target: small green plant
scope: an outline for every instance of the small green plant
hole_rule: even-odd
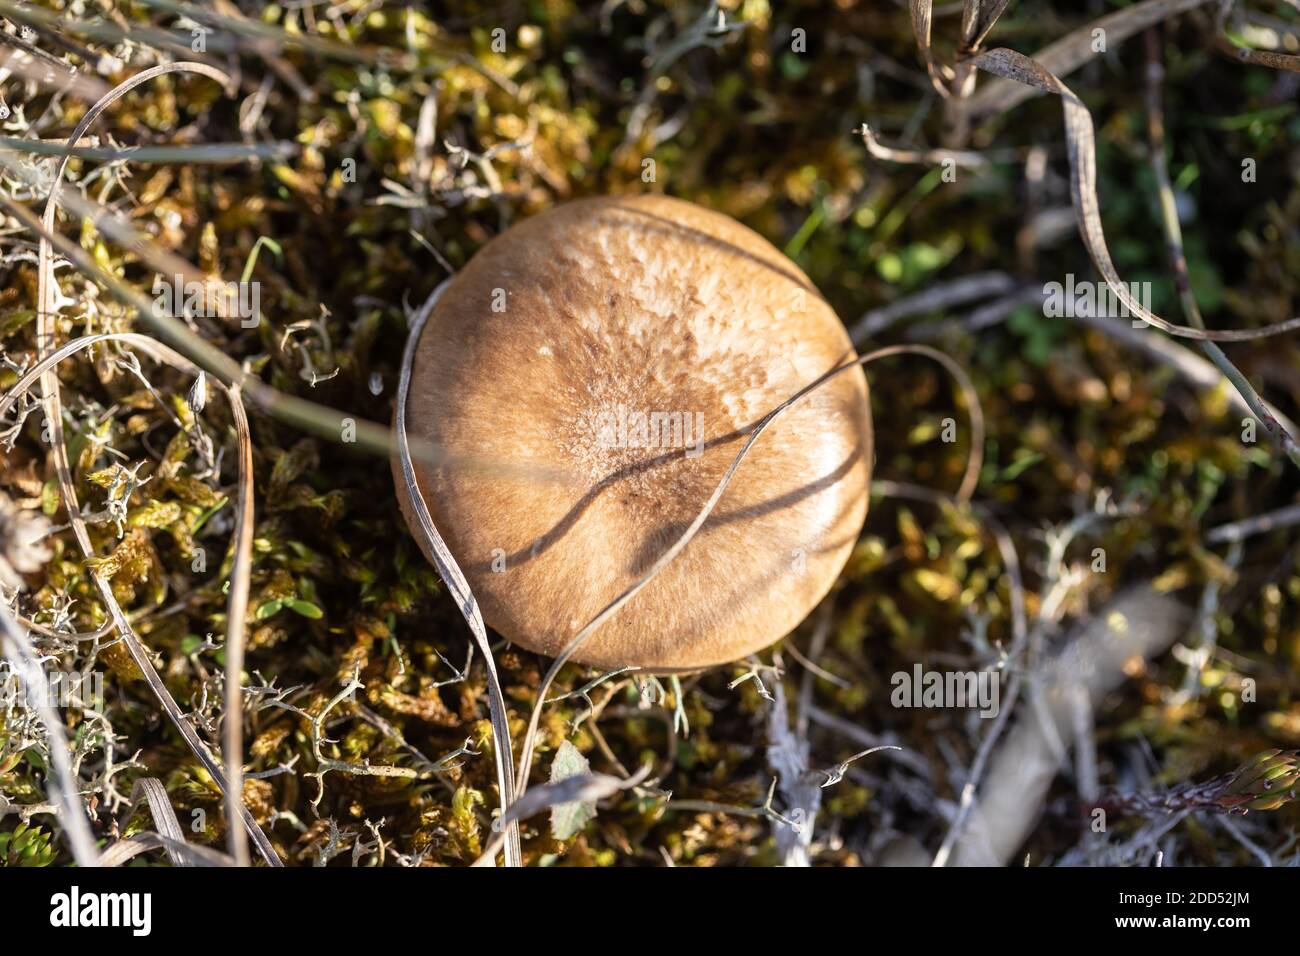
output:
[[[32,827],[25,823],[20,823],[12,832],[0,833],[0,867],[45,867],[51,865],[57,857],[57,848],[53,846],[51,834],[38,827]]]

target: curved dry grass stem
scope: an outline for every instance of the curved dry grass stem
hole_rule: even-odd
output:
[[[909,0],[909,11],[915,40],[933,87],[940,96],[947,99],[950,95],[946,82],[952,79],[950,69],[937,61],[934,55],[931,42],[932,10],[932,0]]]
[[[968,403],[971,422],[971,450],[966,471],[958,492],[958,500],[968,501],[977,484],[983,460],[984,428],[983,413],[973,384],[959,364],[943,352],[924,345],[896,345],[877,350],[832,369],[785,400],[758,421],[700,512],[680,536],[654,563],[644,575],[621,593],[580,630],[552,663],[541,683],[523,742],[515,789],[520,800],[525,793],[541,715],[550,688],[559,672],[592,633],[654,579],[688,544],[711,514],[741,463],[761,435],[778,416],[801,399],[844,372],[880,359],[901,354],[918,354],[936,359],[956,377]]]
[[[238,449],[238,487],[226,627],[225,656],[223,747],[227,775],[226,808],[229,851],[239,866],[248,866],[250,862],[246,836],[239,814],[243,807],[243,708],[242,685],[244,653],[244,630],[250,594],[254,529],[253,467],[251,434],[238,384],[225,389],[234,419]]]
[[[237,386],[226,390],[234,414],[240,448],[239,497],[226,641],[225,718],[225,753],[227,769],[224,787],[230,849],[238,865],[250,864],[247,835],[241,821],[246,815],[242,797],[242,703],[239,694],[243,655],[243,624],[248,598],[252,538],[251,442]],[[53,270],[52,249],[46,234],[54,231],[54,219],[67,167],[73,157],[69,151],[59,162],[41,221],[46,232],[39,237],[37,341],[39,358],[45,358],[57,345],[58,286]],[[63,432],[60,387],[53,366],[40,377],[43,406],[50,431],[61,494],[72,529],[86,558],[93,557],[95,552],[80,511]],[[182,72],[202,75],[225,87],[230,77],[221,71],[202,63],[182,62],[157,66],[128,78],[95,103],[76,126],[66,145],[73,149],[90,126],[110,106],[133,89],[163,75]],[[113,618],[118,621],[129,651],[143,673],[153,670],[146,651],[130,627],[107,582],[93,575]],[[263,836],[262,852],[268,863],[279,860]]]
[[[1199,340],[1224,341],[1247,341],[1270,337],[1300,329],[1300,316],[1262,328],[1239,330],[1204,330],[1172,323],[1147,309],[1133,294],[1120,277],[1111,258],[1102,227],[1096,185],[1095,133],[1091,114],[1070,88],[1036,61],[1010,49],[999,48],[980,53],[967,61],[983,70],[1059,96],[1063,104],[1073,200],[1081,237],[1097,269],[1117,298],[1131,314],[1172,335]]]
[[[419,526],[419,532],[440,576],[467,622],[485,662],[502,819],[506,821],[503,839],[507,867],[522,866],[518,820],[507,817],[515,800],[515,783],[512,745],[506,706],[485,625],[469,584],[433,522],[420,490],[411,457],[406,428],[406,408],[416,347],[425,324],[450,280],[446,280],[436,288],[413,318],[403,356],[396,401],[395,437],[399,459],[410,502]]]
[[[1204,329],[1205,324],[1192,286],[1173,186],[1168,171],[1162,92],[1164,70],[1157,33],[1149,29],[1145,35],[1147,58],[1146,78],[1148,139],[1150,146],[1150,162],[1155,179],[1159,204],[1174,281],[1184,315],[1195,328]],[[1237,391],[1250,410],[1277,441],[1293,464],[1300,468],[1300,448],[1288,428],[1272,414],[1269,406],[1215,342],[1201,341],[1200,346]]]
[[[109,582],[97,573],[91,574],[114,626],[120,633],[133,660],[179,733],[225,795],[235,793],[222,769],[162,681],[124,611],[117,602]],[[155,361],[167,363],[187,374],[198,375],[199,368],[174,350],[141,333],[115,332],[80,337],[55,349],[28,369],[0,400],[0,417],[8,413],[16,401],[39,380],[43,381],[61,362],[94,344],[105,342],[119,342],[134,346]],[[238,818],[269,866],[283,865],[270,843],[241,800],[235,800]],[[87,557],[95,556],[85,525],[81,519],[74,488],[65,502],[70,517],[77,516],[72,528],[81,530],[78,539]],[[217,382],[230,400],[236,420],[244,416],[238,390]],[[237,513],[243,513],[246,499],[251,503],[251,483],[241,480]],[[242,641],[242,618],[229,615],[228,640],[231,628],[238,628],[237,642]],[[232,578],[231,600],[233,608],[236,588]],[[251,545],[251,528],[247,533]]]

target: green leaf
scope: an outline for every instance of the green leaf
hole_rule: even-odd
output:
[[[256,619],[260,621],[266,620],[278,613],[284,605],[284,601],[278,599],[274,599],[264,603],[258,607],[255,613]]]
[[[551,810],[551,827],[554,838],[558,840],[567,840],[581,831],[596,815],[595,803],[571,802],[554,806]],[[571,742],[565,740],[557,750],[552,765],[550,782],[555,782],[590,772],[589,762]]]
[[[313,620],[317,620],[323,618],[323,612],[321,608],[311,602],[296,598],[285,599],[283,603],[296,613],[302,616]]]

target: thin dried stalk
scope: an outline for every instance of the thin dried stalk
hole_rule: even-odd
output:
[[[140,0],[145,6],[168,11],[237,35],[270,42],[279,47],[289,46],[300,48],[318,57],[354,63],[379,64],[405,71],[413,71],[419,68],[419,60],[414,54],[382,48],[378,49],[360,48],[301,33],[290,33],[276,26],[252,19],[231,17],[199,5],[175,0]]]
[[[856,131],[860,134],[869,153],[876,158],[892,162],[909,164],[938,165],[949,162],[959,166],[976,169],[984,169],[990,166],[989,160],[978,152],[962,150],[944,149],[914,150],[887,146],[879,141],[868,124],[864,123]]]
[[[1009,274],[1002,272],[985,272],[963,277],[929,287],[917,293],[902,298],[864,314],[850,330],[850,336],[856,346],[861,347],[867,339],[877,335],[904,318],[925,312],[938,311],[990,296],[1008,293],[1015,288],[1016,282]]]
[[[1164,119],[1161,98],[1164,69],[1161,61],[1158,37],[1151,30],[1146,33],[1147,47],[1147,111],[1151,166],[1156,180],[1161,216],[1177,292],[1186,318],[1196,329],[1204,329],[1205,325],[1191,283],[1174,193],[1167,167]],[[1214,342],[1202,341],[1200,345],[1210,359],[1233,385],[1254,414],[1277,441],[1292,463],[1300,468],[1300,448],[1288,430],[1280,423],[1243,374]]]
[[[945,74],[945,68],[936,61],[931,44],[932,0],[909,0],[909,8],[914,36],[932,84],[941,97],[947,98],[950,94],[946,84],[951,77]]]
[[[964,0],[961,30],[961,38],[957,51],[958,61],[954,68],[951,96],[945,102],[946,124],[946,140],[955,147],[965,143],[969,137],[970,121],[966,103],[975,88],[977,71],[966,59],[981,48],[984,40],[1008,4],[1008,0],[993,0],[987,4],[979,0]]]
[[[1239,62],[1293,72],[1300,72],[1300,56],[1250,48],[1238,45],[1223,35],[1217,35],[1214,39],[1215,48],[1225,55]]]
[[[487,674],[489,703],[502,816],[503,821],[516,800],[512,745],[506,706],[485,625],[469,584],[433,522],[419,487],[408,444],[406,424],[406,407],[415,352],[423,328],[447,285],[445,280],[433,292],[412,320],[403,358],[396,402],[395,433],[399,459],[410,503],[418,525],[417,533],[434,559],[435,567],[467,622],[484,660]],[[506,823],[503,837],[506,867],[522,866],[518,820],[512,819]]]
[[[241,163],[254,160],[283,161],[298,154],[299,148],[293,143],[246,144],[238,143],[207,143],[188,146],[141,146],[116,148],[73,147],[60,142],[28,139],[4,136],[0,138],[0,149],[45,156],[52,156],[97,161],[127,161],[164,164],[179,163],[220,165]]]
[[[107,87],[103,82],[94,77],[72,68],[14,36],[0,32],[0,42],[20,48],[0,55],[0,68],[24,79],[51,90],[57,94],[68,93],[84,101],[91,101],[103,95]],[[33,60],[32,55],[38,51],[41,55]]]
[[[226,778],[224,782],[231,852],[239,866],[250,864],[245,823],[260,835],[259,848],[268,865],[278,865],[280,860],[243,805],[242,788],[242,702],[240,691],[243,655],[243,631],[251,572],[252,494],[251,440],[237,384],[225,389],[235,419],[240,451],[238,504],[226,639]],[[58,307],[58,290],[48,235],[53,232],[55,214],[70,155],[65,155],[58,165],[43,216],[39,248],[37,337],[39,358],[44,358],[58,345],[55,318]],[[87,559],[95,555],[79,506],[63,432],[60,387],[54,367],[40,374],[42,403],[50,430],[61,495],[75,536]],[[89,127],[106,109],[132,89],[162,75],[181,72],[202,75],[224,86],[230,78],[221,71],[202,63],[182,62],[154,67],[128,78],[95,103],[78,123],[66,145],[74,148]],[[162,687],[145,650],[116,601],[109,583],[96,574],[92,575],[114,619],[118,620],[127,648],[142,672],[154,673],[158,687]],[[179,726],[189,723],[173,716]]]
[[[1204,539],[1207,544],[1233,543],[1241,541],[1248,537],[1294,526],[1300,523],[1300,504],[1294,504],[1239,521],[1217,526],[1207,532]]]
[[[225,641],[224,718],[223,754],[225,758],[227,779],[226,804],[229,849],[238,866],[248,866],[250,862],[246,836],[241,820],[243,806],[243,706],[242,683],[245,642],[244,631],[250,595],[254,528],[254,509],[252,443],[249,426],[238,384],[225,389],[231,407],[238,449],[238,492],[234,517],[235,522]]]
[[[93,571],[91,577],[100,593],[101,599],[139,670],[180,734],[228,799],[231,793],[241,793],[237,801],[238,817],[269,866],[280,866],[279,857],[243,803],[241,792],[232,790],[225,774],[157,673],[147,651],[112,592],[111,583]],[[32,385],[52,373],[59,363],[96,343],[114,341],[134,346],[156,361],[167,363],[187,374],[198,375],[199,369],[178,353],[144,334],[120,332],[84,336],[61,346],[39,360],[19,378],[11,390],[0,399],[1,418]],[[95,554],[78,507],[75,486],[65,496],[64,503],[85,555],[92,559]],[[237,502],[237,514],[251,506],[251,475],[240,483],[239,496],[250,503]],[[218,383],[230,401],[237,419],[243,416],[238,391]],[[227,627],[227,641],[236,627],[235,642],[241,644],[243,618],[231,615]],[[228,613],[238,598],[236,583],[233,578]],[[250,529],[244,532],[252,545]],[[243,545],[236,543],[236,552]]]

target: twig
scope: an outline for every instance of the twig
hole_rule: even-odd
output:
[[[850,334],[855,345],[860,347],[869,339],[877,335],[904,318],[925,312],[940,311],[975,300],[1008,292],[1015,288],[1016,282],[1009,274],[1001,272],[985,272],[959,278],[948,282],[931,285],[924,290],[897,300],[887,305],[865,313],[851,329]]]

